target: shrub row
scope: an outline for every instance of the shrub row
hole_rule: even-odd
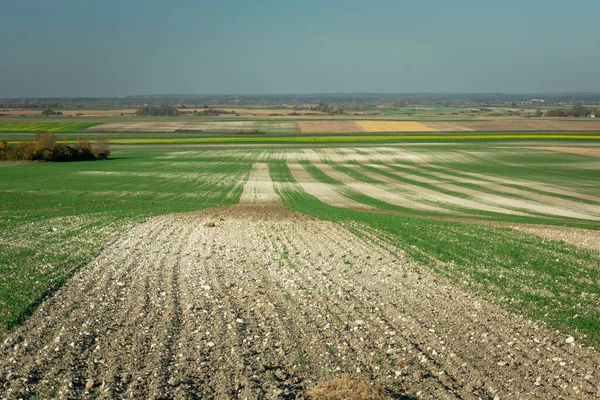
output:
[[[34,140],[21,141],[20,145],[16,146],[12,146],[5,140],[0,140],[0,160],[5,161],[80,161],[106,159],[110,154],[110,145],[107,139],[98,137],[94,146],[79,137],[74,145],[61,144],[56,142],[56,138],[54,134],[50,132],[38,132]]]

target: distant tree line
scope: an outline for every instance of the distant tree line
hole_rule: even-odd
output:
[[[110,154],[110,143],[106,138],[98,137],[95,144],[92,146],[89,141],[78,138],[74,145],[61,144],[56,142],[56,138],[53,133],[43,131],[36,134],[35,140],[29,140],[21,141],[19,146],[12,146],[5,140],[0,140],[0,160],[5,161],[76,161],[97,160],[106,159]]]
[[[337,104],[332,104],[330,105],[326,103],[322,102],[310,108],[313,111],[318,111],[329,114],[334,115],[338,114],[342,114],[343,112],[342,108]]]
[[[198,116],[219,116],[222,114],[232,114],[239,115],[234,111],[229,111],[221,109],[207,108],[206,108],[199,111],[198,110],[194,110],[191,115]]]
[[[136,109],[136,115],[141,116],[177,116],[178,112],[177,107],[170,105],[157,105],[159,106],[151,105],[145,105]]]
[[[284,105],[298,105],[304,109],[320,102],[339,105],[342,109],[352,109],[361,103],[378,104],[391,103],[398,99],[405,99],[406,103],[405,107],[416,104],[431,106],[507,106],[525,104],[533,98],[543,98],[546,105],[581,104],[589,106],[600,104],[600,92],[591,93],[546,93],[542,94],[530,93],[403,93],[355,93],[281,94],[258,95],[254,94],[236,95],[185,95],[177,94],[118,97],[41,98],[0,98],[0,108],[73,109],[79,108],[92,109],[107,109],[134,108],[150,105],[158,106],[167,104],[180,108],[198,108],[202,105],[217,108],[256,106],[273,107]]]
[[[54,109],[50,108],[45,108],[41,113],[42,116],[60,115],[64,114],[60,111],[55,111]]]
[[[26,100],[24,101],[20,101],[14,102],[8,101],[0,103],[0,108],[10,108],[31,109],[58,108],[62,108],[63,104],[59,102],[42,102]]]
[[[545,115],[548,117],[586,117],[592,114],[599,115],[600,113],[600,109],[595,109],[587,108],[580,104],[578,104],[569,109],[550,109],[546,111]]]

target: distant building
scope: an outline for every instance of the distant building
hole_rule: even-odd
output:
[[[542,104],[546,101],[542,99],[530,99],[528,102],[527,100],[527,104]]]

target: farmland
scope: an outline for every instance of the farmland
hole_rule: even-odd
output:
[[[0,133],[9,132],[11,133],[18,132],[34,133],[39,131],[60,132],[68,132],[81,131],[92,127],[99,124],[95,122],[48,122],[44,123],[19,123],[15,124],[7,123],[0,124]]]
[[[541,397],[559,392],[574,398],[595,394],[599,344],[600,188],[598,181],[599,160],[589,144],[471,142],[437,145],[312,144],[253,146],[124,146],[116,148],[110,161],[81,163],[1,164],[0,334],[9,340],[0,348],[1,360],[19,359],[18,365],[0,361],[0,384],[12,394],[51,397],[59,392],[76,398],[86,392],[111,397],[168,395],[173,389],[185,397],[232,394],[263,398],[268,393],[299,393],[342,372],[352,372],[394,392],[431,397],[517,395],[536,389]],[[262,378],[243,382],[249,369]],[[238,386],[228,386],[232,376],[242,377]]]

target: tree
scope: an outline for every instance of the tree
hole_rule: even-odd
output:
[[[397,108],[401,108],[405,107],[405,100],[401,98],[399,98],[392,101],[392,107]]]
[[[62,112],[53,110],[52,108],[45,108],[41,113],[42,116],[58,115],[62,115]]]
[[[109,140],[105,137],[99,136],[96,138],[96,142],[93,151],[94,156],[98,159],[107,159],[111,152]]]
[[[586,117],[591,112],[580,104],[578,104],[572,107],[570,114],[575,117]]]
[[[47,149],[47,150],[54,151],[56,148],[56,137],[53,132],[41,131],[35,135],[36,150],[39,151]]]
[[[139,107],[136,111],[136,115],[149,116],[174,116],[178,115],[178,109],[174,106],[168,105],[152,106],[144,105],[146,106]]]

